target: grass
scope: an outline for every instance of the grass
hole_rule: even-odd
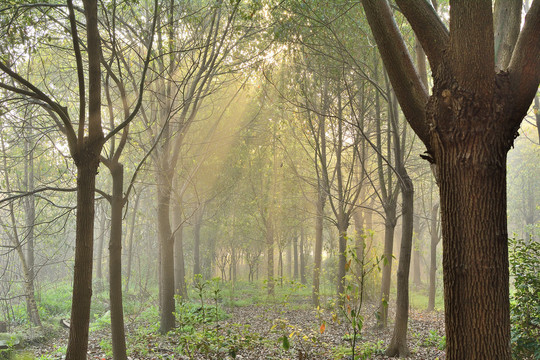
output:
[[[415,290],[411,290],[410,297],[410,304],[414,309],[425,311],[428,306],[429,299],[428,295],[424,292],[417,291]],[[440,293],[435,296],[435,311],[444,311],[444,297]]]

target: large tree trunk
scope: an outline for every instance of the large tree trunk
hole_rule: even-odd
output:
[[[507,233],[506,212],[506,151],[498,151],[494,153],[484,151],[494,146],[483,146],[490,143],[489,137],[479,141],[473,137],[485,137],[487,135],[476,133],[465,146],[446,146],[437,158],[438,162],[441,203],[441,217],[444,251],[443,256],[445,303],[445,313],[447,340],[447,355],[449,359],[510,359],[509,282]]]
[[[388,306],[390,291],[393,250],[394,234],[396,223],[396,203],[385,205],[385,237],[382,272],[381,292],[380,315],[378,319],[378,327],[383,328],[387,326],[388,318]]]
[[[427,311],[433,311],[435,307],[436,287],[436,281],[437,259],[437,246],[440,240],[438,230],[438,221],[437,221],[439,210],[439,205],[438,203],[433,206],[431,214],[430,234],[431,238],[430,255],[430,276],[429,293],[428,306]]]
[[[94,230],[94,204],[95,182],[99,160],[99,153],[102,147],[87,145],[81,152],[80,157],[76,159],[77,171],[77,202],[75,259],[73,287],[69,340],[65,359],[72,360],[86,360],[87,355],[89,323],[90,319],[90,308],[92,292],[93,242]]]
[[[398,267],[397,276],[396,316],[393,335],[391,342],[385,353],[388,356],[396,356],[405,357],[410,354],[407,344],[407,331],[409,300],[409,274],[411,258],[414,214],[414,189],[412,181],[404,168],[398,169],[401,180],[402,206],[402,235]]]
[[[438,125],[431,133],[437,167],[437,176],[440,192],[441,220],[443,239],[443,257],[445,308],[445,323],[447,339],[447,358],[452,359],[510,359],[509,275],[506,200],[506,155],[514,139],[516,129],[511,128],[506,109],[512,102],[506,88],[506,76],[502,73],[497,80],[498,86],[489,95],[489,89],[479,88],[473,95],[456,84],[454,79],[445,72],[443,67],[435,79],[434,94],[430,99],[427,112],[429,121]],[[448,103],[452,106],[453,111],[449,111]],[[456,122],[460,124],[459,130],[455,126]]]
[[[110,290],[109,294],[110,298],[111,330],[113,354],[115,360],[123,360],[127,359],[125,336],[123,307],[122,294],[122,212],[124,204],[123,191],[123,164],[111,164],[110,171],[112,176],[113,188],[111,200],[111,225],[109,249],[109,268]]]
[[[170,214],[171,178],[170,174],[160,172],[158,175],[158,234],[160,246],[160,303],[161,307],[160,326],[160,332],[164,334],[173,329],[175,325],[175,320],[174,313],[175,309],[174,292],[174,240],[171,229],[170,222]]]

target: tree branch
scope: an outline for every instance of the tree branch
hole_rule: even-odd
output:
[[[503,70],[507,68],[511,58],[520,31],[522,0],[496,0],[494,8],[494,22],[495,50],[496,70]]]
[[[491,0],[450,0],[450,37],[449,62],[454,76],[459,86],[478,95],[484,96],[487,100],[493,93],[495,81],[495,69],[493,29],[493,18]]]
[[[518,38],[517,43],[510,62],[509,69],[510,78],[512,89],[514,94],[515,108],[520,120],[526,113],[537,91],[540,81],[540,30],[540,0],[534,0],[526,16],[524,26]]]
[[[428,94],[417,73],[407,48],[396,24],[387,0],[362,0],[365,13],[386,69],[402,110],[411,127],[430,151],[429,130],[425,118],[425,110]]]
[[[155,5],[154,18],[152,24],[151,35],[146,58],[144,64],[139,90],[139,97],[135,106],[133,110],[129,116],[120,124],[108,134],[105,136],[104,141],[105,142],[125,127],[131,122],[138,112],[142,104],[145,80],[146,75],[151,58],[152,49],[154,37],[156,26],[158,10],[159,6],[158,0],[155,0]]]
[[[2,87],[21,94],[30,96],[30,93],[33,93],[32,97],[41,100],[49,106],[61,118],[66,130],[66,136],[71,153],[73,153],[76,147],[77,141],[75,132],[71,123],[67,109],[56,102],[43,92],[0,60],[0,69],[14,80],[29,89],[31,92],[14,87],[10,89],[2,85]]]
[[[444,57],[444,52],[448,45],[449,38],[449,34],[448,30],[441,20],[432,6],[425,0],[396,0],[396,2],[412,27],[426,54],[430,63],[431,69],[435,72]]]
[[[74,55],[75,55],[77,70],[78,81],[79,95],[79,119],[78,136],[81,143],[84,136],[84,131],[86,104],[85,83],[84,74],[84,70],[82,62],[82,58],[79,44],[79,40],[76,21],[73,6],[72,0],[67,0],[67,2],[69,13],[70,29],[72,37]]]
[[[74,192],[78,190],[75,188],[63,188],[49,187],[45,187],[43,188],[35,189],[35,190],[28,192],[21,192],[16,195],[15,195],[1,199],[0,200],[0,204],[11,201],[28,196],[36,194],[42,192],[47,191],[68,192]]]

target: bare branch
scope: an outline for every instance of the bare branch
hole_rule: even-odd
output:
[[[78,190],[75,188],[63,188],[49,187],[45,187],[43,188],[35,189],[35,190],[28,192],[19,192],[15,195],[1,199],[0,200],[0,204],[3,203],[16,200],[21,198],[39,193],[47,191],[66,192],[74,192]]]

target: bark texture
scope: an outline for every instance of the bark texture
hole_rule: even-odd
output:
[[[93,242],[94,226],[94,203],[95,179],[99,162],[99,153],[102,145],[88,144],[82,150],[76,162],[78,172],[77,177],[77,190],[76,237],[73,289],[69,339],[66,355],[66,359],[73,360],[86,360],[86,355],[88,344],[88,336],[90,316],[90,308],[92,292]]]
[[[516,129],[507,128],[508,105],[511,100],[506,75],[499,75],[494,96],[483,99],[460,87],[456,81],[441,71],[435,79],[434,95],[428,105],[429,120],[433,125],[432,133],[441,201],[441,217],[443,240],[443,257],[446,331],[447,335],[447,355],[449,359],[510,359],[509,285],[506,204],[506,155],[513,141]]]

